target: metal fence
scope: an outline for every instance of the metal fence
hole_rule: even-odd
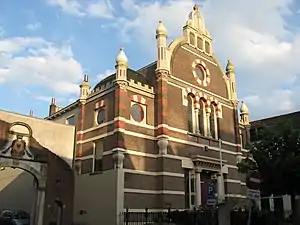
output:
[[[202,208],[190,210],[175,210],[169,209],[165,211],[152,211],[146,208],[144,212],[132,212],[128,209],[123,213],[122,213],[120,218],[121,224],[128,225],[165,224],[188,225],[218,225],[218,214],[216,209],[212,208]]]

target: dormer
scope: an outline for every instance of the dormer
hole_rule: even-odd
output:
[[[203,15],[201,14],[197,5],[193,6],[193,10],[190,14],[185,26],[183,27],[184,35],[190,45],[195,48],[208,55],[212,55],[212,40],[210,35],[208,31],[205,26],[205,21]]]

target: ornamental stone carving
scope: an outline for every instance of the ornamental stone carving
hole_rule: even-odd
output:
[[[157,142],[157,143],[159,150],[159,154],[161,155],[165,155],[167,154],[168,142],[168,138],[166,137],[162,137],[164,138],[159,138]]]

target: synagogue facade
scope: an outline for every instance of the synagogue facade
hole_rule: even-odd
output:
[[[244,102],[240,102],[237,95],[236,76],[233,63],[229,60],[224,71],[213,52],[212,38],[205,25],[204,19],[197,6],[194,6],[183,28],[182,36],[167,44],[167,30],[160,20],[156,31],[157,60],[137,70],[130,69],[128,59],[122,47],[116,58],[116,72],[102,80],[91,90],[86,74],[80,88],[80,98],[66,107],[58,107],[54,98],[51,103],[49,115],[46,119],[61,123],[74,124],[76,128],[75,180],[74,221],[93,225],[98,218],[110,217],[112,221],[100,221],[113,224],[120,213],[127,208],[131,211],[160,210],[168,208],[184,209],[202,205],[210,205],[219,202],[246,200],[245,176],[238,172],[237,163],[248,155],[245,147],[249,141],[249,112]],[[208,187],[212,187],[213,193],[208,193]]]

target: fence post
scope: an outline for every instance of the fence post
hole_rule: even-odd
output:
[[[168,221],[169,224],[171,221],[171,207],[168,207],[167,217]]]
[[[124,217],[125,221],[125,225],[128,225],[129,223],[129,211],[128,206],[125,211],[125,216]]]
[[[148,224],[148,208],[145,208],[145,216],[146,224]]]

